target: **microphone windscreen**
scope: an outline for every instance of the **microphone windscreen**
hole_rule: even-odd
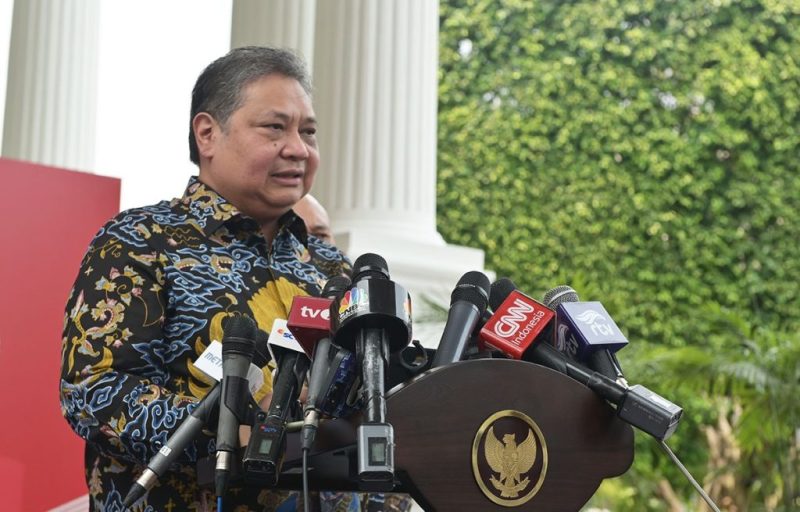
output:
[[[351,286],[351,280],[346,276],[335,276],[328,280],[323,288],[321,295],[326,298],[334,298],[339,296]]]
[[[451,295],[451,306],[458,301],[466,301],[476,306],[481,313],[486,309],[489,298],[490,281],[486,275],[477,271],[471,271],[464,274],[458,282]]]
[[[255,346],[254,340],[257,329],[255,322],[248,316],[244,315],[236,315],[227,318],[227,322],[224,322],[223,330],[222,351],[223,357],[227,355],[238,354],[244,355],[249,359],[252,359]]]
[[[223,317],[222,325],[225,338],[226,337],[249,338],[253,337],[253,330],[255,326],[253,321],[250,317],[243,315],[234,315],[234,316]]]
[[[546,292],[543,297],[542,302],[548,307],[555,310],[561,303],[568,302],[579,302],[579,298],[574,289],[566,285],[560,285]]]
[[[517,289],[516,285],[508,278],[500,278],[491,285],[489,303],[493,311],[498,309],[500,306],[513,291]]]
[[[379,255],[372,253],[365,253],[357,258],[353,265],[353,275],[352,282],[358,281],[362,278],[381,277],[389,279],[389,273],[388,266],[384,258]]]

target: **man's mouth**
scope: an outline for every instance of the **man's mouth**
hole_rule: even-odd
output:
[[[280,183],[288,185],[293,185],[303,180],[304,172],[299,169],[290,169],[271,173],[271,177],[276,180]]]

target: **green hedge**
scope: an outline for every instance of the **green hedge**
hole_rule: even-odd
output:
[[[800,28],[797,2],[764,1],[549,1],[447,0],[441,4],[439,117],[438,228],[449,242],[484,248],[488,267],[508,276],[534,296],[559,283],[585,284],[584,300],[602,300],[632,339],[679,345],[705,343],[710,324],[698,311],[710,301],[773,325],[797,325],[800,269],[797,246],[800,236]]]
[[[719,390],[697,388],[699,379],[681,380],[642,360],[656,346],[696,348],[734,360],[742,340],[719,327],[719,311],[730,312],[760,330],[793,333],[800,327],[800,259],[797,248],[800,233],[800,2],[785,0],[647,0],[613,1],[443,0],[441,5],[438,161],[438,229],[449,242],[485,249],[488,266],[536,298],[552,286],[571,283],[585,300],[601,300],[632,342],[619,357],[629,368],[647,370],[631,377],[683,405],[687,413],[674,442],[693,473],[703,475],[706,453],[699,426],[714,423],[714,411],[703,404]],[[661,510],[663,503],[648,499],[657,477],[664,476],[687,498],[692,490],[650,442],[637,436],[637,459],[627,483],[637,489],[618,490],[617,510]],[[742,475],[755,475],[772,455],[765,448],[761,454],[753,452]],[[782,485],[779,477],[758,492],[765,496]],[[787,376],[798,362],[788,361]]]

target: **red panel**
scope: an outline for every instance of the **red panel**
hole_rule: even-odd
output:
[[[93,235],[119,208],[120,183],[118,179],[64,170],[0,158],[0,181],[3,193],[0,197],[0,407],[3,411],[0,425],[0,496],[16,498],[3,505],[3,510],[39,511],[51,508],[87,493],[83,474],[83,442],[70,428],[61,415],[58,399],[61,337],[65,304],[82,258]],[[8,472],[17,473],[13,479]]]

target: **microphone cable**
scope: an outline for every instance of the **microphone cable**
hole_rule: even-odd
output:
[[[302,463],[303,485],[303,496],[304,512],[309,512],[309,500],[308,477],[308,449],[303,448],[302,453]]]
[[[713,512],[720,512],[720,510],[699,484],[693,477],[669,447],[664,440],[659,440],[659,443],[662,448],[676,465],[684,476],[688,479],[695,489]]]

